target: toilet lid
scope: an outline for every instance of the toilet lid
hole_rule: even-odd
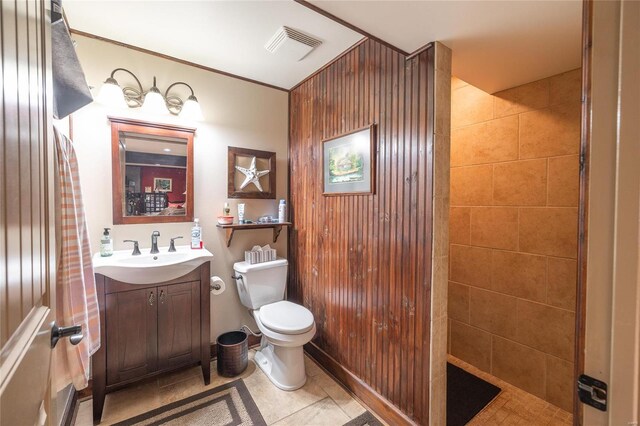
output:
[[[286,334],[301,334],[306,332],[312,328],[314,323],[313,314],[307,309],[300,305],[286,301],[279,301],[261,307],[259,312],[260,320],[265,326],[274,331]]]

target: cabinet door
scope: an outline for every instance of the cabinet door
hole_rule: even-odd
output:
[[[192,363],[199,361],[200,335],[200,285],[198,281],[184,283],[158,287],[159,296],[158,313],[158,344],[159,368],[164,369]]]
[[[158,300],[157,287],[114,293],[106,295],[106,313],[107,385],[118,383],[146,375],[157,370],[158,363],[157,344],[157,306]]]

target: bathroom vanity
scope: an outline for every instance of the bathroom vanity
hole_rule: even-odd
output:
[[[210,263],[206,261],[190,272],[171,280],[148,284],[129,283],[96,273],[96,279],[101,325],[101,348],[92,356],[93,390],[93,414],[94,424],[100,423],[106,394],[137,381],[176,369],[201,364],[205,385],[210,384],[210,306],[209,289]]]
[[[190,246],[174,246],[174,241],[182,236],[172,236],[170,247],[158,247],[159,231],[153,230],[151,250],[139,250],[138,241],[125,240],[134,243],[134,249],[114,251],[111,256],[103,257],[96,253],[92,260],[95,274],[100,317],[101,347],[92,357],[93,395],[93,414],[94,424],[100,423],[106,394],[138,381],[180,368],[201,364],[205,385],[210,384],[210,261],[214,255],[204,248],[192,250]],[[192,221],[194,209],[193,182],[193,144],[195,128],[114,117],[108,117],[111,124],[112,144],[113,224],[160,224]]]

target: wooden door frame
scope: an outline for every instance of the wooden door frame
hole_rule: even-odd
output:
[[[588,209],[589,168],[591,107],[591,58],[592,36],[592,22],[593,4],[591,0],[583,0],[582,23],[582,75],[581,98],[581,131],[579,181],[578,226],[577,276],[576,291],[576,311],[574,365],[574,379],[573,383],[577,383],[578,376],[584,372],[586,289],[587,241],[588,231],[587,227]],[[573,395],[573,413],[574,425],[582,425],[582,404],[577,396],[577,392],[574,386]]]

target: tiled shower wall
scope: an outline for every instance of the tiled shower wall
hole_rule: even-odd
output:
[[[448,302],[449,330],[449,350],[451,354],[566,410],[571,411],[573,374],[578,202],[578,182],[580,130],[580,69],[490,95],[456,78],[452,80],[450,259]]]

